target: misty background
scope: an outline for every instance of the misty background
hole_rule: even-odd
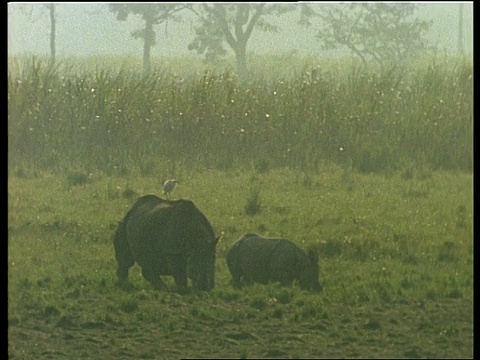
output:
[[[129,16],[126,21],[118,21],[114,13],[109,10],[107,3],[56,3],[56,51],[58,57],[76,56],[80,57],[97,56],[142,56],[143,40],[132,38],[131,33],[144,25],[140,16]],[[322,51],[319,42],[315,37],[316,32],[315,27],[306,28],[297,24],[299,17],[298,11],[270,18],[273,23],[279,24],[279,32],[262,32],[257,29],[253,33],[247,48],[249,54],[271,54],[294,53],[298,55],[321,57],[330,57],[347,53],[340,51]],[[50,19],[44,3],[8,3],[8,55],[32,54],[48,57],[50,50]],[[458,50],[459,16],[459,2],[451,3],[418,3],[417,17],[422,20],[433,20],[428,36],[439,52],[455,54]],[[182,22],[172,21],[156,26],[157,41],[152,50],[152,57],[172,57],[199,56],[193,51],[188,50],[187,46],[194,38],[195,15],[187,11],[181,13]],[[471,55],[473,51],[473,2],[464,2],[463,15],[464,50]]]

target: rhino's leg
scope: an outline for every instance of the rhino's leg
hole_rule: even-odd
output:
[[[256,282],[255,281],[252,277],[248,276],[243,276],[242,279],[242,283],[248,285],[252,285]]]
[[[181,270],[178,270],[174,275],[174,279],[175,283],[178,288],[183,290],[187,288],[187,274],[185,269]]]
[[[238,257],[238,252],[235,253],[231,248],[229,257],[227,257],[227,265],[231,275],[232,276],[231,283],[234,288],[241,288],[243,284],[242,283],[242,279],[243,273],[240,265],[237,259]]]
[[[245,279],[244,275],[240,269],[240,267],[230,266],[230,270],[232,277],[231,283],[233,287],[238,289],[243,287],[243,280],[245,280]]]
[[[154,288],[158,289],[162,289],[166,287],[164,283],[161,279],[159,275],[152,269],[148,267],[142,267],[142,276],[153,285]]]
[[[232,286],[237,289],[242,288],[243,284],[242,285],[241,277],[239,276],[232,276]]]
[[[117,273],[118,282],[119,284],[123,284],[127,283],[128,277],[128,273],[129,269],[133,264],[133,260],[131,263],[127,264],[124,263],[122,264],[119,263],[117,268],[116,275]]]
[[[286,272],[288,271],[284,271],[279,274],[278,273],[279,283],[283,286],[291,286],[294,280],[294,279],[291,273]]]

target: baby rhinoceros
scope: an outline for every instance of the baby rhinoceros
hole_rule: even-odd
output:
[[[301,288],[305,290],[322,291],[322,287],[318,279],[319,268],[318,261],[318,257],[312,250],[308,251],[308,255],[290,240],[282,238],[269,238],[250,233],[242,236],[232,244],[226,255],[226,261],[232,277],[232,283],[234,287],[239,288],[244,284],[278,282],[282,285],[291,285],[296,279],[299,283]]]

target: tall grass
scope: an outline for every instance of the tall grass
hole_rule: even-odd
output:
[[[471,170],[473,158],[472,126],[473,116],[473,66],[471,60],[459,58],[430,59],[418,63],[378,70],[354,63],[342,63],[337,66],[312,60],[302,62],[301,66],[291,67],[286,63],[284,75],[277,70],[269,76],[265,69],[266,65],[252,63],[252,81],[241,84],[232,71],[216,71],[199,66],[196,72],[190,67],[184,73],[170,63],[161,63],[146,79],[123,63],[119,65],[82,67],[67,60],[54,67],[40,58],[10,58],[8,74],[8,119],[10,168],[19,171],[26,167],[56,171],[62,169],[97,169],[110,173],[115,171],[152,173],[157,165],[172,162],[205,167],[226,168],[263,161],[270,167],[290,167],[305,170],[316,169],[319,163],[326,160],[342,164],[361,172],[375,172],[403,168],[409,164],[439,169]]]

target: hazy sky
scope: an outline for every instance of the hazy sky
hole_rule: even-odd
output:
[[[108,8],[106,3],[57,3],[56,9],[57,19],[57,37],[56,41],[57,57],[75,55],[80,56],[103,55],[131,55],[140,57],[142,53],[142,40],[131,37],[131,32],[142,27],[141,17],[130,15],[126,21],[118,21]],[[8,7],[8,54],[27,52],[44,55],[49,53],[50,22],[48,12],[42,3],[29,3],[9,2]],[[319,56],[326,55],[319,50],[319,42],[314,38],[315,30],[299,27],[295,22],[299,14],[289,14],[274,20],[283,27],[279,33],[254,32],[248,44],[248,52],[263,53],[283,53],[295,50],[302,54]],[[458,10],[459,2],[451,2],[433,3],[419,3],[419,18],[433,20],[430,37],[439,48],[454,52],[457,48],[458,20]],[[186,47],[193,38],[194,18],[185,14],[182,24],[171,21],[167,25],[156,26],[157,44],[152,51],[152,56],[171,56],[196,55]],[[464,4],[464,30],[467,52],[473,48],[473,1]]]

